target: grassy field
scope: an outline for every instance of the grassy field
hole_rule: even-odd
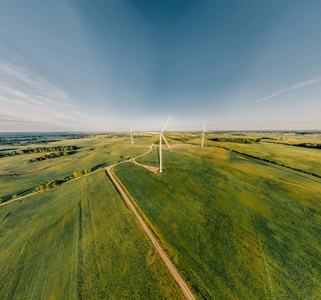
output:
[[[127,208],[104,171],[100,171],[53,190],[29,197],[24,200],[0,206],[0,283],[1,299],[141,299],[183,299],[180,291],[143,233],[136,220]]]
[[[67,140],[49,144],[52,145],[70,145],[80,147],[76,154],[69,156],[36,162],[30,164],[24,163],[28,158],[36,156],[35,154],[21,155],[17,156],[0,158],[0,172],[5,171],[13,171],[17,172],[26,171],[36,171],[29,174],[2,176],[0,174],[0,198],[7,200],[11,198],[14,194],[22,195],[30,193],[39,185],[43,185],[52,180],[56,180],[73,175],[74,172],[86,169],[94,170],[100,167],[107,166],[114,163],[142,154],[148,150],[147,146],[151,144],[152,140],[148,138],[137,139],[135,147],[131,146],[129,137],[121,137],[119,138],[91,138],[76,140]],[[37,155],[43,155],[42,153]]]
[[[208,299],[321,299],[321,240],[320,236],[321,216],[321,180],[305,174],[245,157],[233,152],[213,147],[200,148],[180,145],[172,153],[164,150],[164,175],[155,174],[133,164],[126,164],[115,167],[115,173],[126,187],[140,209],[147,218],[171,257],[199,294]],[[157,166],[157,149],[138,160],[142,163]]]
[[[218,142],[210,140],[213,138],[222,137],[228,138],[239,137],[236,135],[227,135],[208,133],[203,145],[212,147],[214,146],[232,150],[259,158],[267,160],[296,169],[321,176],[321,149],[316,149],[294,146],[290,145],[291,143],[295,144],[304,143],[321,143],[321,134],[301,135],[293,133],[287,134],[286,141],[283,141],[284,134],[276,133],[240,133],[240,137],[260,138],[267,137],[276,140],[263,140],[259,143],[249,144],[226,142]],[[201,137],[186,141],[187,144],[201,145]]]

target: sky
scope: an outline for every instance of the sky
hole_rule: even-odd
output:
[[[202,130],[204,121],[208,130],[298,130],[321,129],[321,0],[298,1],[294,0],[223,0],[219,1],[211,0],[57,0],[53,1],[33,0],[1,0],[0,5],[0,132],[17,131],[106,131],[129,130],[132,125],[135,131],[148,130],[160,130],[170,114],[174,114],[168,125],[168,130]]]

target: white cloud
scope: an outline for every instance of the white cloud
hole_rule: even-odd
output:
[[[7,123],[10,121],[14,123],[37,124],[46,124],[59,130],[63,128],[76,130],[84,126],[90,117],[87,113],[81,112],[74,104],[73,100],[63,91],[40,75],[32,72],[28,69],[16,66],[7,62],[0,61],[0,120]]]
[[[289,91],[306,87],[317,83],[321,81],[321,76],[319,76],[311,79],[294,85],[285,89],[279,91],[273,94],[259,99],[254,102],[256,103],[261,102],[266,100],[271,99],[281,94],[285,93]]]

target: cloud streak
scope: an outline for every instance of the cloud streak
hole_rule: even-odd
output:
[[[18,67],[1,59],[0,64],[0,123],[7,123],[9,122],[39,125],[38,128],[42,129],[47,126],[51,127],[56,125],[57,129],[70,128],[77,129],[83,125],[85,121],[89,119],[88,114],[81,112],[76,108],[72,99],[63,91],[48,81],[43,77],[23,67]]]
[[[292,90],[303,88],[320,82],[321,80],[321,76],[318,76],[311,79],[294,85],[285,89],[279,91],[273,94],[259,99],[254,102],[254,103],[258,103],[263,101],[271,99],[281,94],[288,92]]]

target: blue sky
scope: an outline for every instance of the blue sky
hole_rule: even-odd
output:
[[[321,1],[272,1],[210,1],[206,0],[194,1],[145,0],[39,1],[2,0],[0,4],[0,131],[109,130],[127,130],[133,125],[136,130],[158,130],[172,112],[173,116],[168,126],[169,130],[201,130],[204,121],[211,130],[274,129],[321,129],[321,33]]]

